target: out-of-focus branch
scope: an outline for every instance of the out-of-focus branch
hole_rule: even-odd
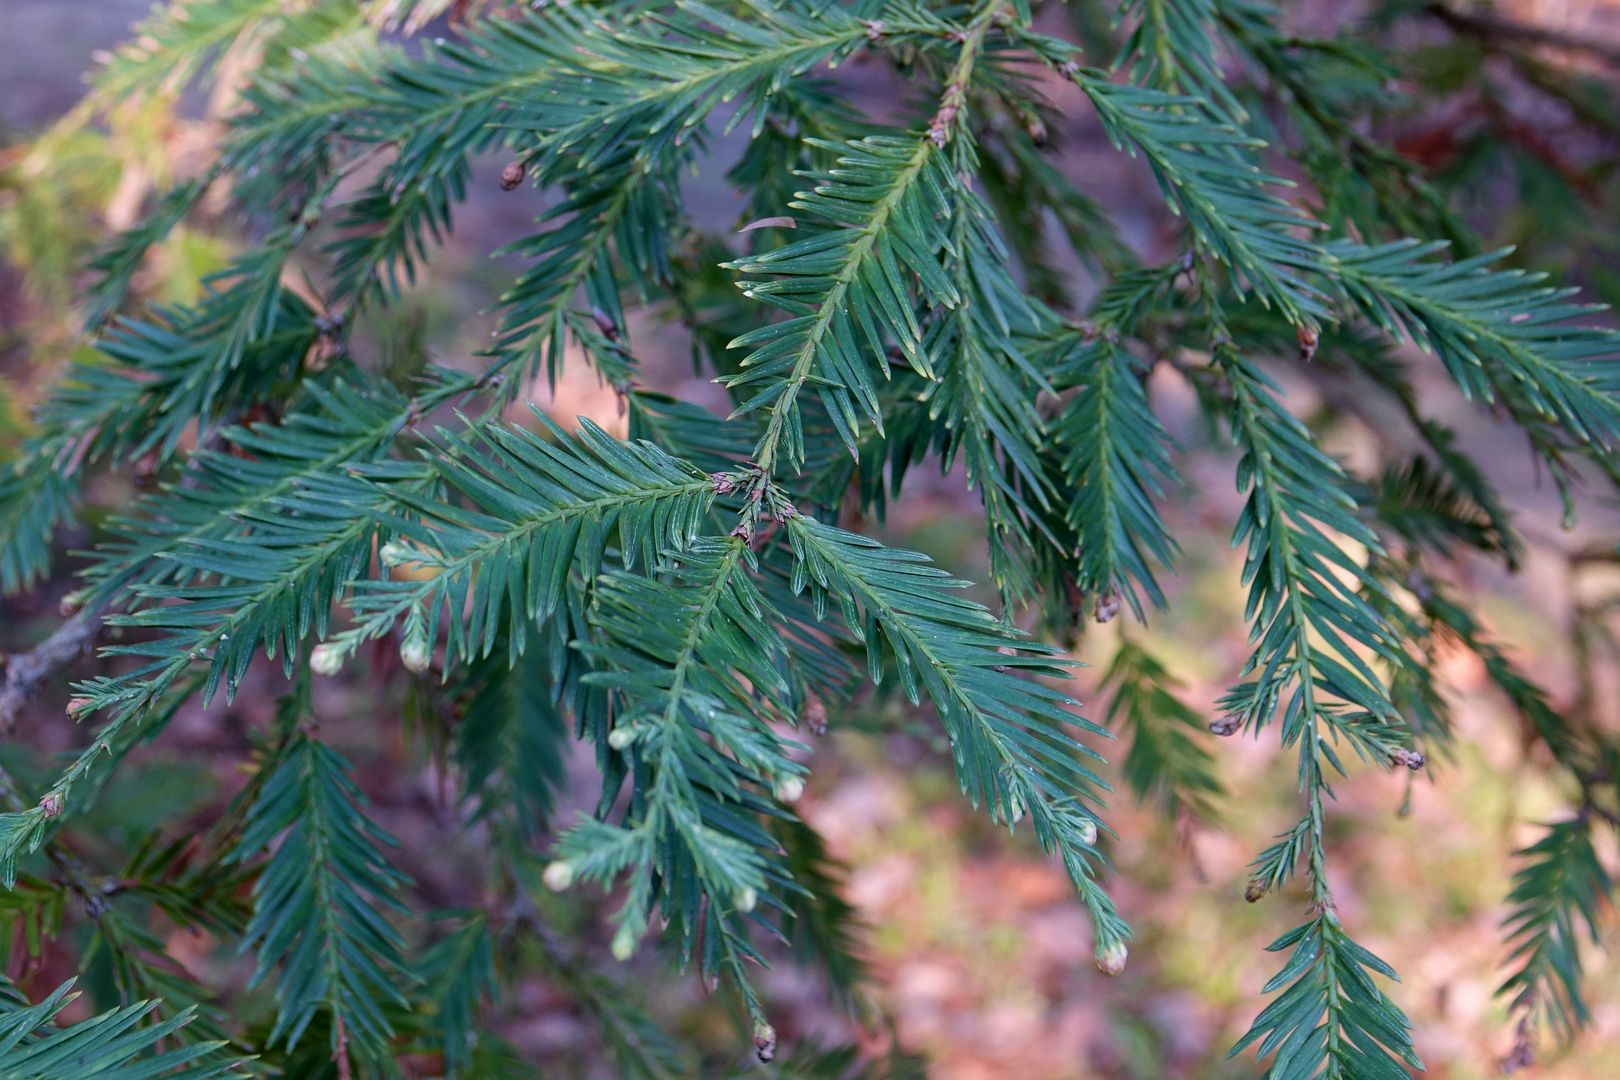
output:
[[[30,651],[4,657],[4,678],[0,688],[0,731],[9,734],[13,729],[20,711],[47,679],[88,652],[103,625],[100,612],[85,611],[70,618],[43,642]]]
[[[1460,11],[1442,0],[1431,0],[1426,11],[1456,33],[1488,43],[1551,47],[1585,54],[1620,69],[1620,44],[1538,25],[1527,24],[1489,12]]]

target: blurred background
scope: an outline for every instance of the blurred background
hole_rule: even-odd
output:
[[[802,811],[848,868],[846,896],[865,923],[877,1023],[862,1031],[831,1006],[818,982],[783,962],[765,979],[783,1041],[859,1042],[876,1052],[896,1040],[941,1078],[1219,1078],[1253,1071],[1222,1058],[1251,1018],[1275,963],[1261,951],[1301,902],[1290,894],[1245,903],[1246,863],[1295,817],[1294,764],[1269,741],[1193,739],[1211,758],[1222,789],[1191,805],[1139,804],[1123,793],[1111,811],[1114,897],[1138,931],[1128,971],[1112,981],[1093,970],[1090,935],[1063,876],[1023,834],[1009,839],[959,798],[944,745],[930,724],[880,702],[829,718]],[[1290,27],[1324,36],[1356,23],[1391,49],[1399,72],[1375,134],[1424,167],[1490,244],[1519,244],[1518,263],[1553,270],[1601,299],[1620,300],[1620,119],[1620,5],[1606,0],[1506,0],[1495,5],[1316,1],[1285,6]],[[1503,1003],[1493,997],[1505,956],[1499,932],[1514,850],[1571,805],[1469,653],[1441,648],[1435,658],[1458,708],[1456,753],[1418,774],[1361,771],[1337,787],[1335,891],[1359,938],[1404,973],[1398,992],[1432,1076],[1463,1080],[1495,1074],[1514,1037]],[[215,91],[114,102],[93,117],[80,110],[85,73],[147,13],[148,0],[2,0],[0,37],[0,459],[27,433],[29,406],[85,342],[74,306],[84,260],[106,236],[137,221],[155,193],[203,169],[234,101],[230,56]],[[1573,528],[1519,440],[1458,399],[1437,371],[1425,397],[1505,491],[1532,544],[1518,576],[1475,562],[1454,568],[1494,634],[1560,705],[1620,723],[1612,618],[1620,571],[1612,556],[1620,513],[1594,490]],[[1153,403],[1179,441],[1183,485],[1165,507],[1185,557],[1169,584],[1172,608],[1146,626],[1083,626],[1073,652],[1085,664],[1077,696],[1100,718],[1109,698],[1097,685],[1125,635],[1150,649],[1181,682],[1173,689],[1200,730],[1247,654],[1238,560],[1228,541],[1240,503],[1227,450],[1200,424],[1187,386],[1161,366]],[[350,756],[383,824],[403,840],[399,863],[438,901],[456,902],[466,877],[432,727],[414,702],[385,700],[365,675],[321,685],[322,733]],[[531,189],[503,192],[494,160],[474,180],[451,237],[403,304],[357,330],[352,349],[365,365],[470,364],[493,326],[482,312],[513,277],[514,265],[486,253],[526,233],[545,202]],[[238,767],[281,688],[261,670],[233,705],[186,712],[118,781],[90,827],[130,841],[170,814],[205,823],[241,781]],[[1173,256],[1175,229],[1140,165],[1111,151],[1080,103],[1055,90],[1070,122],[1053,136],[1065,168],[1097,198],[1126,242],[1148,261]],[[927,551],[963,578],[985,577],[979,504],[958,475],[918,471],[880,529],[888,540]],[[557,1076],[607,1075],[593,1030],[546,978],[537,974],[500,1030]],[[246,240],[244,221],[222,197],[165,242],[138,286],[153,301],[183,301]],[[1344,459],[1371,468],[1401,432],[1335,398],[1332,381],[1276,370],[1293,406]],[[1592,949],[1592,1028],[1536,1067],[1547,1078],[1620,1077],[1620,966]],[[700,1045],[724,1046],[736,1033],[694,979],[676,979],[645,954],[623,976],[659,1018]],[[724,397],[692,363],[693,345],[678,321],[641,311],[628,328],[649,384],[713,405]],[[64,716],[66,681],[35,700],[0,757],[24,781],[84,737]],[[54,629],[74,560],[61,559],[56,581],[2,604],[0,652],[21,651]],[[615,395],[577,362],[554,390],[537,383],[529,397],[565,424],[582,415],[623,433]],[[720,234],[736,226],[740,201],[720,177],[740,144],[723,140],[686,192],[699,225]],[[86,521],[59,542],[66,552],[95,543],[99,515],[129,499],[137,479],[128,468],[95,479]],[[548,913],[583,953],[607,956],[597,903],[571,894]],[[230,979],[241,963],[190,934],[165,942],[177,961]],[[1114,5],[1075,2],[1072,17],[1090,41],[1104,38]],[[51,986],[68,972],[47,954],[29,971],[13,948],[9,975]],[[872,65],[847,75],[889,110],[889,80]],[[596,782],[582,759],[573,801],[588,806]],[[1076,264],[1077,297],[1093,288]]]

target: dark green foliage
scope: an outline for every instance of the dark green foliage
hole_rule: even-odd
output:
[[[1079,388],[1054,426],[1065,452],[1064,477],[1074,494],[1066,519],[1078,539],[1080,555],[1075,574],[1080,589],[1098,597],[1123,597],[1139,619],[1144,615],[1142,597],[1161,607],[1166,602],[1153,568],[1173,564],[1178,550],[1156,507],[1174,477],[1167,435],[1150,410],[1139,367],[1117,342],[1105,338],[1078,342],[1061,370],[1062,385]]]
[[[1177,682],[1165,667],[1141,646],[1128,642],[1119,648],[1101,684],[1113,694],[1105,716],[1107,724],[1131,739],[1120,767],[1137,799],[1155,801],[1171,816],[1184,811],[1203,817],[1213,817],[1212,797],[1222,794],[1213,756],[1192,733],[1204,729],[1203,717],[1174,694]]]
[[[240,1074],[244,1060],[219,1055],[219,1043],[198,1043],[163,1049],[162,1044],[192,1020],[190,1010],[154,1025],[142,1022],[158,1005],[152,1001],[137,1002],[64,1027],[54,1026],[52,1021],[75,997],[71,982],[63,984],[33,1007],[10,999],[0,1009],[0,1073],[18,1080],[53,1080],[66,1076],[96,1077],[100,1080],[134,1080],[154,1076],[206,1078]]]
[[[383,1008],[389,1003],[405,1004],[404,942],[387,917],[408,912],[396,895],[410,880],[390,867],[384,849],[394,841],[364,817],[363,797],[347,774],[347,762],[312,736],[299,732],[269,765],[271,771],[248,814],[233,857],[246,860],[274,848],[254,886],[254,909],[242,939],[258,958],[254,982],[276,976],[277,1019],[268,1042],[295,1045],[319,1012],[327,1014],[334,1051],[345,1041],[362,1060],[380,1060],[393,1031]]]
[[[1564,288],[1479,249],[1439,180],[1368,133],[1397,68],[1378,40],[1295,38],[1251,0],[1132,0],[1117,6],[1114,71],[1094,69],[1025,2],[752,1],[468,6],[445,40],[402,47],[387,34],[446,12],[447,4],[196,0],[164,6],[95,81],[91,104],[208,81],[220,56],[249,47],[259,63],[212,164],[98,256],[82,310],[94,344],[57,381],[0,481],[0,589],[16,593],[48,574],[62,528],[84,516],[93,545],[70,600],[120,633],[70,709],[97,724],[89,745],[0,816],[1,911],[31,956],[67,941],[89,887],[62,869],[110,776],[189,701],[232,700],[263,663],[295,686],[238,796],[210,830],[186,839],[168,822],[120,862],[120,893],[78,958],[123,1004],[71,1027],[51,1026],[68,988],[31,1007],[7,986],[0,1064],[5,1076],[219,1075],[237,1066],[220,1044],[232,1038],[290,1075],[395,1075],[406,1057],[453,1077],[528,1075],[500,1032],[520,979],[536,970],[589,1014],[623,1076],[730,1075],[740,1054],[710,1061],[667,1035],[602,960],[592,924],[565,924],[541,890],[602,885],[613,958],[627,961],[646,941],[727,990],[762,1059],[777,1053],[770,1001],[752,971],[793,950],[851,1013],[866,1020],[861,933],[826,845],[792,809],[816,763],[812,742],[869,687],[893,686],[937,723],[966,799],[1061,860],[1091,921],[1099,968],[1118,974],[1131,931],[1103,888],[1108,728],[1130,738],[1117,774],[1136,797],[1213,821],[1223,788],[1202,728],[1277,737],[1297,758],[1300,816],[1254,861],[1248,896],[1301,905],[1267,1004],[1240,1043],[1276,1078],[1400,1077],[1420,1064],[1387,967],[1350,937],[1328,882],[1333,785],[1356,767],[1418,766],[1451,732],[1434,656],[1445,642],[1469,649],[1579,794],[1578,811],[1526,851],[1511,893],[1509,1006],[1567,1035],[1583,1018],[1580,944],[1613,889],[1593,835],[1613,825],[1614,737],[1559,711],[1447,589],[1451,558],[1470,551],[1515,567],[1525,544],[1489,479],[1418,392],[1423,363],[1391,352],[1413,342],[1469,397],[1519,426],[1574,508],[1580,482],[1620,480],[1620,338]],[[1213,721],[1133,634],[1107,664],[1105,727],[1063,690],[1081,619],[1144,618],[1176,602],[1178,502],[1188,454],[1161,420],[1160,380],[1177,383],[1232,467],[1251,652]],[[388,714],[400,686],[444,785],[466,895],[447,902],[403,873],[348,761],[324,742],[310,676],[370,668],[366,706]],[[490,348],[405,377],[351,335],[358,319],[387,320],[433,265],[467,195],[491,170],[537,217],[498,252],[515,263],[490,315]],[[926,557],[840,526],[884,514],[928,457],[963,472],[983,507],[993,612]],[[1177,220],[1172,248],[1144,267],[1049,142],[1068,103],[1139,163],[1145,204]],[[145,256],[224,188],[256,237],[184,307],[139,310]],[[156,916],[236,944],[258,961],[242,1020],[191,972],[160,964]],[[629,437],[506,408],[577,356],[619,396]],[[689,340],[694,364],[725,399],[719,412],[660,392],[628,334],[637,308]],[[1376,401],[1415,435],[1364,477],[1330,454],[1326,421]],[[915,1060],[783,1046],[777,1076],[921,1076]],[[737,232],[705,232],[683,206],[691,172],[738,186]],[[858,56],[907,86],[869,116],[841,71]],[[116,515],[80,514],[105,471],[155,482]],[[595,801],[573,816],[574,741],[601,774]],[[1324,401],[1324,424],[1302,418],[1301,384]],[[1103,287],[1075,288],[1071,254]]]
[[[1395,1080],[1408,1076],[1407,1068],[1423,1069],[1412,1047],[1409,1024],[1392,1001],[1379,988],[1372,975],[1395,979],[1393,969],[1345,935],[1336,914],[1330,910],[1275,940],[1267,950],[1288,953],[1286,965],[1265,985],[1265,992],[1280,991],[1279,995],[1256,1019],[1248,1034],[1233,1048],[1233,1055],[1257,1042],[1257,1056],[1270,1062],[1267,1076],[1275,1080],[1322,1075]]]
[[[1581,937],[1588,937],[1596,944],[1600,919],[1613,891],[1613,883],[1593,848],[1590,821],[1578,819],[1551,824],[1539,841],[1518,853],[1521,863],[1508,899],[1515,906],[1505,925],[1512,951],[1509,961],[1511,973],[1501,988],[1517,1007],[1545,1017],[1566,1037],[1590,1017],[1581,993]]]

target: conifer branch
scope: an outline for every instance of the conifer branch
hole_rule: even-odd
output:
[[[217,1075],[238,1065],[219,1038],[256,1040],[274,1068],[358,1075],[437,1067],[448,1075],[523,1067],[489,1027],[515,982],[540,972],[592,1016],[626,1075],[685,1076],[696,1067],[623,991],[539,922],[531,888],[591,880],[624,888],[609,952],[622,960],[659,924],[680,960],[732,985],[760,1059],[778,1053],[770,988],[752,975],[791,943],[850,1005],[864,969],[837,867],[793,808],[813,761],[793,735],[844,723],[864,676],[937,713],[963,793],[1010,830],[1029,817],[1040,846],[1059,855],[1091,917],[1099,969],[1120,973],[1130,932],[1099,883],[1103,760],[1078,736],[1107,734],[1054,685],[1069,661],[1015,626],[1071,637],[1086,604],[1101,621],[1169,601],[1180,448],[1155,413],[1160,378],[1184,377],[1205,417],[1235,445],[1251,653],[1214,732],[1275,727],[1297,761],[1300,816],[1253,862],[1250,900],[1304,881],[1309,912],[1271,947],[1284,956],[1267,1004],[1239,1044],[1277,1077],[1392,1077],[1420,1066],[1407,1021],[1382,984],[1396,973],[1354,941],[1334,906],[1326,816],[1347,746],[1370,765],[1420,767],[1415,737],[1444,752],[1450,724],[1432,659],[1443,641],[1470,650],[1579,794],[1578,810],[1525,852],[1511,892],[1509,995],[1526,1061],[1539,1027],[1564,1037],[1584,1017],[1579,940],[1612,890],[1591,826],[1614,821],[1612,740],[1557,710],[1435,570],[1460,551],[1515,561],[1524,542],[1484,471],[1431,416],[1393,342],[1428,348],[1462,389],[1522,429],[1574,508],[1577,453],[1620,483],[1619,339],[1564,290],[1484,256],[1443,263],[1424,232],[1478,249],[1447,205],[1449,178],[1427,178],[1364,124],[1395,71],[1366,41],[1287,38],[1267,10],[1240,0],[1127,0],[1111,75],[1081,66],[1075,45],[1034,28],[1026,0],[805,5],[749,0],[505,7],[434,0],[178,0],[112,58],[89,98],[27,155],[32,170],[118,95],[157,96],[210,80],[238,97],[215,159],[102,251],[83,302],[98,356],[68,368],[0,477],[0,589],[30,587],[102,469],[128,469],[143,489],[113,516],[84,513],[95,549],[68,605],[85,613],[7,671],[0,722],[106,618],[123,635],[68,708],[100,726],[36,800],[7,787],[0,866],[20,940],[100,968],[123,999],[164,998],[58,1028],[66,987],[35,1007],[0,980],[0,1073],[52,1077],[90,1061],[106,1075]],[[371,672],[380,690],[406,684],[445,767],[446,822],[494,849],[485,877],[448,902],[394,869],[351,769],[310,730],[311,675],[333,676],[366,645],[391,636],[400,658]],[[130,753],[190,703],[238,693],[254,664],[277,661],[294,683],[247,784],[203,836],[141,843],[106,890],[73,853],[104,851],[88,808]],[[412,385],[371,372],[365,329],[346,353],[354,316],[396,308],[432,267],[490,153],[506,193],[531,184],[547,209],[501,250],[525,261],[497,302],[493,345]],[[1176,815],[1207,815],[1221,786],[1170,669],[1126,640],[1105,678],[1108,723],[1131,736],[1120,773],[1137,795]],[[1141,159],[1183,227],[1186,258],[1142,269],[1048,144],[1058,129],[1036,65],[1073,84],[1118,148]],[[930,455],[979,494],[999,618],[921,556],[821,522],[881,518]],[[150,254],[188,225],[208,192],[234,200],[255,236],[188,306],[136,310]],[[500,420],[543,366],[553,381],[575,347],[621,398],[631,437]],[[277,1005],[264,1031],[233,1021],[237,991],[166,959],[146,910],[253,950]],[[1414,437],[1353,478],[1267,376],[1272,359],[1297,366],[1330,415],[1406,415]],[[628,340],[634,306],[675,317],[730,398],[730,418],[662,393]],[[739,188],[740,230],[708,237],[682,200],[691,166]],[[601,794],[539,864],[578,740],[599,769]],[[899,121],[858,109],[841,65],[855,56],[908,85]],[[1053,220],[1102,289],[1080,322],[1068,266],[1046,249]],[[853,1058],[783,1046],[794,1069],[843,1076]],[[442,14],[449,40],[400,47],[392,36]],[[1321,223],[1285,190],[1293,166],[1319,195]],[[42,850],[55,874],[18,864]]]
[[[890,551],[865,538],[795,515],[785,523],[797,559],[795,587],[810,587],[819,606],[836,597],[850,631],[864,642],[872,681],[880,681],[892,661],[907,696],[915,701],[926,691],[950,737],[960,786],[973,803],[1010,828],[1029,813],[1042,848],[1058,853],[1090,913],[1099,954],[1123,942],[1129,931],[1093,878],[1097,824],[1083,803],[1108,786],[1084,761],[1101,757],[1066,733],[1069,726],[1103,736],[1106,730],[1067,711],[1073,700],[1035,680],[1038,676],[1062,675],[1064,666],[1047,649],[1020,643],[1014,633],[978,605],[951,595],[961,585],[914,553]]]

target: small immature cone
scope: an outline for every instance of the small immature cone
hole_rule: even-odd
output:
[[[634,955],[636,947],[635,935],[631,932],[628,926],[623,926],[615,933],[610,946],[610,951],[614,959],[621,962],[627,961]]]
[[[1319,333],[1316,328],[1308,325],[1297,328],[1297,339],[1299,347],[1299,359],[1306,362],[1310,361],[1316,353],[1319,342]]]
[[[1242,725],[1242,718],[1240,714],[1233,712],[1224,715],[1208,725],[1210,731],[1217,736],[1229,736],[1235,734]]]
[[[737,896],[736,903],[739,911],[745,913],[753,911],[758,902],[758,891],[751,887],[745,887]]]
[[[1266,883],[1258,879],[1251,879],[1246,887],[1244,895],[1247,902],[1255,903],[1262,899],[1269,891]]]
[[[773,1026],[766,1022],[760,1021],[754,1026],[753,1041],[757,1058],[763,1063],[767,1063],[773,1060],[776,1054],[777,1046],[777,1035]]]
[[[1097,601],[1095,616],[1096,621],[1100,624],[1105,624],[1113,620],[1119,612],[1121,604],[1121,598],[1117,592],[1111,589],[1102,594]]]
[[[90,699],[82,697],[75,697],[69,700],[66,711],[69,717],[76,719],[90,711],[93,707]]]
[[[777,780],[773,786],[773,795],[778,801],[788,804],[796,803],[803,795],[805,787],[804,781],[796,776],[787,776]]]
[[[556,860],[547,865],[542,875],[542,881],[547,888],[554,892],[561,892],[566,890],[573,884],[575,873],[572,864],[566,860]]]
[[[1096,822],[1090,819],[1085,819],[1079,827],[1079,840],[1087,846],[1094,846],[1098,839],[1098,828]]]
[[[39,805],[44,817],[48,819],[58,817],[63,809],[63,800],[59,794],[52,792],[42,798]]]
[[[410,545],[396,540],[392,540],[382,545],[378,554],[379,561],[384,567],[393,568],[400,566],[415,559],[415,554]]]
[[[505,191],[511,191],[518,187],[524,180],[526,173],[526,169],[523,163],[515,161],[506,165],[503,169],[500,176],[500,187]]]
[[[1128,958],[1128,950],[1124,943],[1116,942],[1104,948],[1100,948],[1095,952],[1094,959],[1097,969],[1104,974],[1111,977],[1118,976],[1125,970]]]
[[[310,667],[315,674],[329,676],[337,674],[342,668],[344,658],[342,652],[337,646],[327,643],[322,643],[313,649],[310,656]]]
[[[401,661],[405,668],[413,673],[420,673],[428,669],[431,661],[432,651],[425,640],[417,637],[410,637],[402,644],[400,650]]]
[[[805,709],[805,720],[812,734],[819,736],[826,734],[828,728],[826,707],[819,697],[810,697]]]

